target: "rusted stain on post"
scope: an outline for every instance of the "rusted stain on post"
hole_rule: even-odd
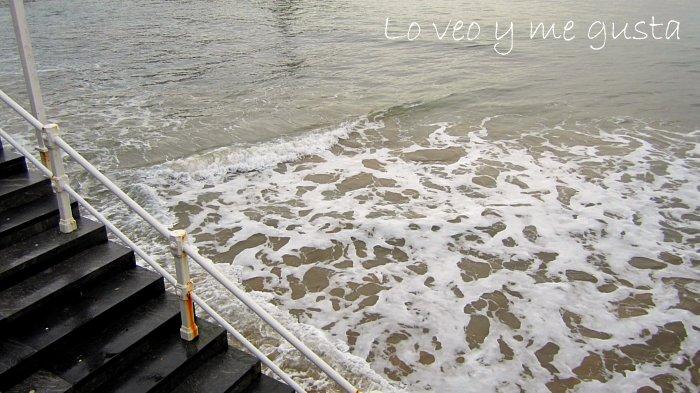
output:
[[[181,336],[184,340],[191,341],[198,337],[199,333],[195,320],[194,305],[192,297],[193,285],[190,276],[188,257],[183,248],[187,241],[187,233],[183,230],[175,230],[171,232],[170,238],[171,242],[170,246],[174,259],[177,283],[176,289],[181,300],[180,308],[182,325],[180,329]]]
[[[188,321],[188,325],[192,331],[195,338],[199,335],[198,327],[196,324],[195,319],[194,302],[193,302],[191,290],[186,295],[187,312]]]
[[[39,153],[41,162],[45,166],[50,170],[52,170],[51,164],[49,156],[48,149],[44,148],[43,147],[43,151],[41,148],[37,147],[37,149]]]

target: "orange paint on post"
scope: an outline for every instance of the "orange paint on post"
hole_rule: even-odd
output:
[[[193,298],[192,300],[191,292],[187,292],[187,305],[188,323],[193,333],[195,339],[199,334],[198,327],[195,322],[195,316]]]

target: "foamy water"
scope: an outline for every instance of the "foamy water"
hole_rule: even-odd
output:
[[[65,139],[168,226],[188,229],[201,251],[349,379],[365,390],[424,392],[609,391],[696,391],[700,381],[698,248],[700,125],[698,90],[700,22],[694,1],[615,3],[607,1],[364,1],[148,2],[40,1],[26,3],[49,118],[61,124]],[[680,21],[680,41],[610,41],[604,50],[592,53],[585,39],[570,43],[519,38],[510,56],[495,55],[490,31],[471,45],[442,41],[390,42],[382,35],[386,16],[402,27],[414,20],[424,25],[474,19],[486,26],[513,18],[519,27],[533,19],[559,23],[572,18],[580,27],[597,19],[619,22],[649,19]],[[313,393],[338,388],[195,266],[196,290]],[[167,244],[74,165],[68,167],[72,184],[168,268]],[[0,88],[27,105],[10,23],[0,25]],[[13,113],[0,110],[0,127],[31,146],[32,135]],[[0,19],[9,20],[7,2],[0,1]]]
[[[433,130],[422,140],[405,139],[392,122],[381,115],[346,125],[319,140],[347,135],[328,148],[299,160],[287,161],[295,146],[304,153],[304,143],[290,142],[232,152],[220,151],[159,166],[140,174],[162,197],[170,211],[189,213],[175,225],[187,227],[203,253],[222,265],[222,270],[305,326],[298,329],[341,367],[357,363],[339,354],[347,343],[351,354],[363,360],[397,389],[446,392],[542,390],[544,382],[552,391],[574,386],[582,391],[632,391],[651,383],[650,377],[691,391],[696,381],[698,343],[697,322],[697,244],[698,196],[697,145],[682,135],[631,119],[600,120],[587,124],[555,124],[513,139],[489,132],[509,124],[519,116],[494,116],[471,126],[442,123],[425,125]],[[211,297],[225,305],[229,300],[212,289]],[[285,147],[276,164],[271,158],[279,146]],[[259,168],[251,168],[252,157],[261,157]],[[361,382],[383,384],[371,375]]]

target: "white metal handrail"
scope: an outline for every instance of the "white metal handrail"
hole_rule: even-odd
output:
[[[43,129],[44,125],[21,106],[0,89],[0,99],[8,105],[12,109],[16,112],[22,117],[36,129],[40,131]]]
[[[29,35],[23,0],[10,0],[10,9],[25,80],[33,114],[31,114],[0,90],[0,98],[36,129],[37,148],[41,161],[35,158],[7,133],[0,129],[0,135],[8,141],[43,173],[50,177],[56,195],[59,213],[59,230],[65,234],[77,229],[70,206],[70,196],[76,200],[170,283],[174,286],[180,298],[182,325],[180,332],[183,339],[192,340],[199,334],[194,318],[194,302],[201,307],[283,380],[298,392],[305,391],[229,324],[226,320],[194,293],[189,273],[189,256],[298,350],[346,391],[360,392],[262,308],[246,293],[218,271],[213,263],[199,254],[196,248],[188,243],[186,231],[172,231],[151,215],[85,159],[59,136],[59,127],[55,124],[45,124],[46,118],[37,71]],[[69,184],[64,167],[62,151],[70,156],[135,212],[171,242],[170,246],[174,259],[176,277],[172,276],[76,192]]]
[[[41,90],[28,28],[24,4],[22,0],[10,0],[10,10],[18,48],[19,55],[22,65],[24,78],[30,103],[34,116],[41,122],[46,122],[46,117]],[[36,129],[37,148],[43,164],[49,166],[49,161],[47,155],[47,149],[41,137],[41,131]]]
[[[252,353],[267,366],[286,383],[297,392],[303,393],[306,391],[300,386],[286,373],[282,370],[262,352],[250,342],[218,313],[196,294],[193,294],[193,300],[224,328],[248,350]],[[70,195],[92,215],[101,222],[118,238],[138,255],[170,284],[174,286],[177,285],[177,280],[162,267],[148,254],[125,235],[110,221],[99,212],[69,185],[66,185],[66,190]],[[0,136],[6,140],[18,151],[22,154],[45,175],[51,177],[53,173],[33,156],[20,144],[9,135],[4,130],[0,129]]]
[[[249,295],[221,273],[210,261],[199,254],[196,248],[186,242],[181,249],[259,317],[334,381],[345,391],[351,393],[360,391],[316,354],[252,299]],[[140,216],[162,235],[170,240],[174,233],[144,209],[76,151],[55,132],[46,132],[47,125],[43,124],[8,96],[0,89],[0,99],[38,130],[44,131],[44,136],[51,145],[56,145],[99,181],[132,210]],[[66,191],[107,227],[113,233],[133,250],[173,285],[178,286],[178,281],[167,272],[88,203],[65,182],[59,182],[59,188]],[[299,393],[305,391],[248,341],[217,313],[200,298],[193,293],[191,298],[256,356]],[[52,172],[32,156],[6,133],[0,129],[0,134],[43,172],[49,176],[53,176]]]

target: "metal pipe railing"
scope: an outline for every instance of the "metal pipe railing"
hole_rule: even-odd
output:
[[[336,371],[277,321],[242,290],[217,270],[213,264],[199,254],[197,250],[190,244],[186,244],[183,248],[185,252],[220,283],[278,333],[347,392],[354,393],[358,390]],[[167,238],[171,237],[171,231],[146,211],[103,174],[58,136],[53,141],[87,171],[94,176],[127,205]]]
[[[65,233],[73,231],[77,228],[70,207],[70,197],[74,198],[113,233],[175,287],[183,301],[181,306],[183,322],[181,334],[184,339],[193,340],[198,334],[194,318],[193,301],[197,303],[290,386],[299,392],[305,391],[239,333],[225,320],[194,293],[189,276],[188,256],[192,257],[201,267],[216,279],[310,360],[348,392],[359,391],[258,305],[249,296],[216,270],[213,264],[201,256],[195,248],[188,244],[185,231],[171,231],[151,215],[69,145],[58,134],[58,126],[54,124],[45,124],[46,118],[35,61],[29,35],[23,0],[10,0],[10,8],[27,90],[34,115],[29,113],[0,89],[0,98],[36,129],[37,147],[42,161],[38,160],[0,128],[0,134],[47,176],[51,177],[60,212],[59,229]],[[128,206],[133,211],[139,215],[162,235],[171,241],[171,250],[175,258],[177,279],[172,276],[70,187],[64,168],[61,150],[70,156]]]
[[[190,244],[186,244],[182,249],[206,271],[261,318],[267,324],[298,350],[310,361],[314,364],[346,391],[350,393],[360,392],[354,386],[297,338],[242,290],[217,270],[213,263],[209,261],[198,253],[197,249]],[[51,135],[51,141],[77,162],[89,173],[104,185],[131,209],[140,216],[162,235],[169,240],[172,234],[169,229],[144,209],[76,151],[58,135]],[[13,109],[34,126],[43,129],[45,126],[0,90],[0,98]],[[69,193],[79,201],[84,199],[78,197],[76,193],[67,185],[66,190],[70,189]]]
[[[65,190],[82,206],[93,216],[99,221],[103,223],[107,229],[131,249],[170,284],[176,286],[178,281],[148,254],[124,234],[110,221],[89,203],[69,185],[65,185]],[[218,313],[196,294],[192,294],[193,300],[209,315],[223,327],[250,352],[252,353],[285,382],[297,392],[302,393],[306,393],[304,389],[299,385],[286,373],[282,370],[262,352],[250,342]],[[0,129],[0,136],[6,140],[18,151],[23,155],[36,167],[45,175],[49,177],[53,175],[51,171],[32,155],[18,142],[8,134],[4,130]]]
[[[41,90],[28,28],[25,8],[22,0],[10,0],[9,3],[18,50],[31,107],[33,111],[34,116],[42,122],[46,122],[45,112]]]
[[[8,105],[12,109],[16,112],[22,117],[36,129],[40,131],[44,128],[44,124],[37,119],[1,90],[0,91],[0,99]]]
[[[46,122],[45,110],[32,47],[27,22],[25,8],[22,0],[10,0],[10,11],[12,18],[19,56],[21,61],[27,91],[34,116],[41,122]],[[43,140],[40,129],[36,129],[35,132],[37,147],[43,164],[50,168],[47,149]]]
[[[125,193],[115,184],[90,163],[59,136],[53,140],[66,154],[72,158],[121,200],[132,210],[140,216],[162,235],[166,238],[170,237],[171,231],[164,225],[144,209],[135,201]]]

